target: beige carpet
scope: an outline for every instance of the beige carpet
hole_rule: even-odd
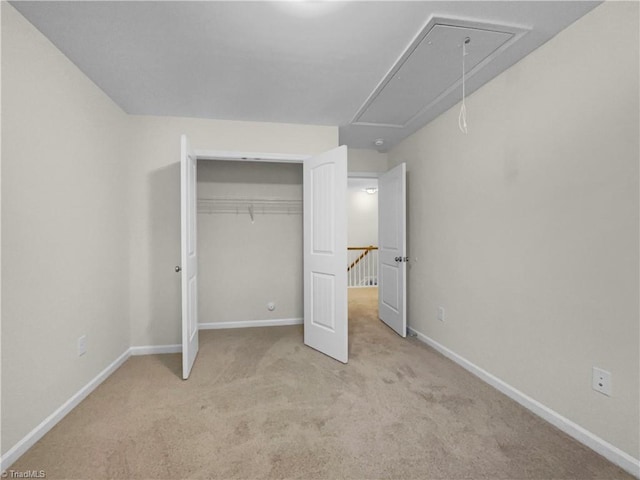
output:
[[[45,470],[48,478],[313,478],[530,479],[606,479],[631,477],[415,339],[401,339],[377,319],[376,289],[353,289],[350,300],[350,362],[346,366],[302,345],[302,326],[261,328],[201,332],[200,352],[190,381],[180,380],[180,355],[162,355],[131,358],[13,466],[14,470]]]

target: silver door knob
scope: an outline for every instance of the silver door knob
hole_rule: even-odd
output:
[[[181,272],[181,268],[180,266],[176,266],[175,268],[175,272],[177,273]]]

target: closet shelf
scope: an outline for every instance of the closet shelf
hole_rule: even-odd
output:
[[[302,214],[302,200],[289,199],[261,198],[229,198],[198,198],[197,203],[197,212],[201,214],[245,214],[247,213],[253,217],[253,214]]]

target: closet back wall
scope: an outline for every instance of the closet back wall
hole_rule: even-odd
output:
[[[238,213],[209,213],[201,211],[198,216],[199,280],[199,323],[204,324],[282,319],[301,319],[303,315],[303,245],[302,213],[283,214],[262,212],[258,201],[267,199],[302,200],[302,164],[290,164],[223,161],[200,161],[198,165],[198,199],[256,199],[253,224],[247,208],[239,208]],[[275,310],[269,312],[267,305],[270,301],[276,304]]]

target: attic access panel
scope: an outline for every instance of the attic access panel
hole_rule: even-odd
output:
[[[407,50],[363,106],[354,119],[353,124],[404,127],[416,117],[435,103],[459,84],[462,76],[462,45],[466,37],[470,38],[465,59],[465,67],[467,74],[474,73],[485,63],[495,56],[501,48],[516,36],[517,30],[505,27],[506,32],[491,28],[445,24],[441,21],[425,28],[426,34]]]

